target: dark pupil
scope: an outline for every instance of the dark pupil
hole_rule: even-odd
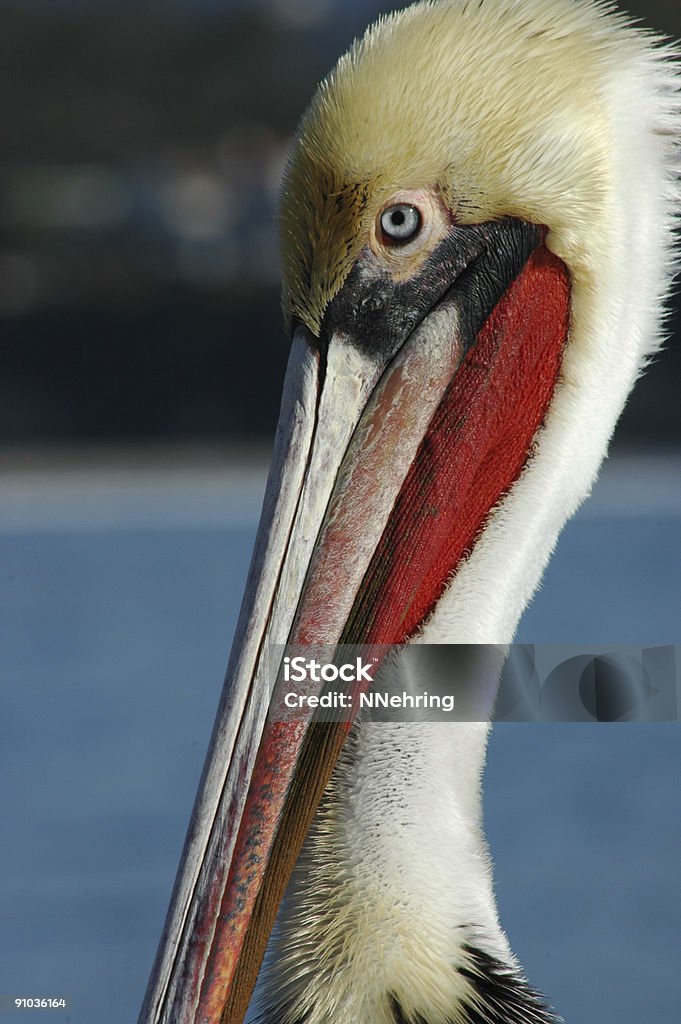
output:
[[[398,227],[402,226],[405,222],[406,218],[404,211],[400,210],[397,210],[392,213],[391,218],[392,222],[394,226]]]

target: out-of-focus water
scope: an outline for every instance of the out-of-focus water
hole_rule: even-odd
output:
[[[43,1011],[46,1020],[91,1024],[118,1024],[135,1020],[157,944],[215,710],[253,538],[262,473],[227,469],[222,473],[8,475],[0,501],[0,803],[0,996],[70,996],[71,1011]],[[501,918],[529,975],[572,1024],[626,1024],[677,1019],[681,993],[681,726],[642,726],[508,725],[494,729],[486,778],[486,820],[495,862]],[[542,589],[524,620],[519,638],[528,641],[678,643],[681,599],[681,486],[678,460],[633,461],[610,467],[589,506],[567,527]],[[27,1014],[8,1012],[0,1020],[15,1024]]]

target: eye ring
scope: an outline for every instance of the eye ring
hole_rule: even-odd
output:
[[[418,207],[410,203],[403,202],[393,204],[385,208],[380,215],[379,222],[382,236],[385,243],[394,246],[404,245],[414,240],[420,232],[423,226],[423,217]]]

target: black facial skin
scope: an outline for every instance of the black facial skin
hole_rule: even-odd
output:
[[[420,322],[441,302],[455,302],[461,318],[462,336],[467,347],[472,344],[485,321],[512,281],[517,277],[531,254],[542,243],[545,232],[541,227],[513,218],[471,226],[454,226],[425,262],[418,275],[404,282],[395,282],[387,271],[379,267],[368,248],[360,255],[340,292],[329,304],[322,325],[319,344],[323,353],[332,335],[337,332],[366,355],[384,366],[393,357]]]

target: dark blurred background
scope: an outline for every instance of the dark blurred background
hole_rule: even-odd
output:
[[[367,0],[0,0],[0,140],[0,438],[6,450],[82,443],[259,441],[271,437],[287,350],[279,315],[276,221],[277,191],[292,132],[319,78],[373,17],[399,4]],[[618,444],[677,445],[681,440],[681,404],[678,400],[681,345],[670,343],[630,402],[618,435]],[[663,32],[681,35],[681,7],[676,0],[629,4],[631,12]],[[670,327],[678,330],[678,302]]]

